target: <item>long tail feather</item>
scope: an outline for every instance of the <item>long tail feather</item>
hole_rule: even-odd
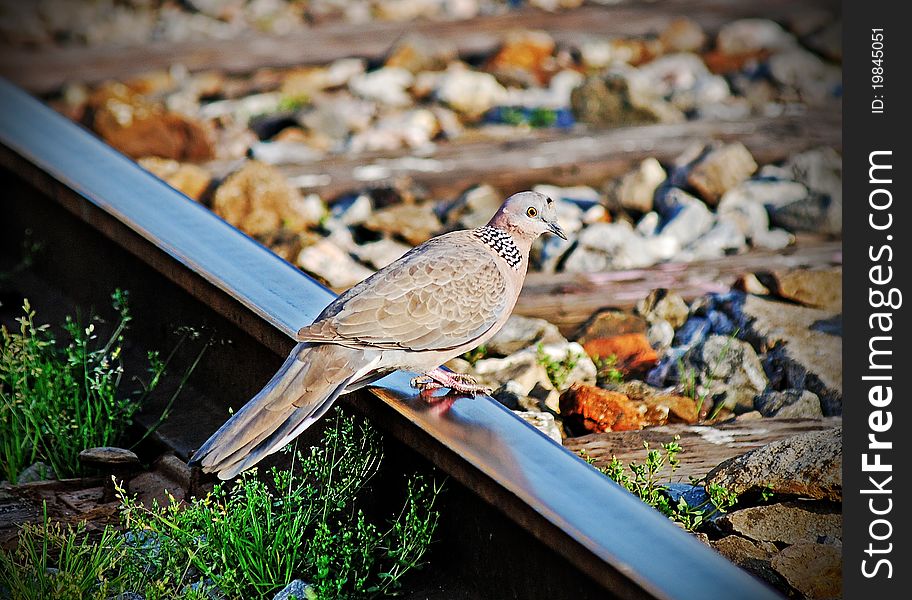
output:
[[[219,428],[193,456],[193,463],[201,465],[205,472],[216,472],[221,479],[230,479],[286,445],[325,413],[354,378],[363,378],[369,369],[364,352],[333,345],[298,344],[277,372],[261,391]]]

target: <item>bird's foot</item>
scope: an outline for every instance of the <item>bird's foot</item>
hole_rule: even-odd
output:
[[[491,389],[485,386],[478,384],[476,380],[468,375],[446,371],[440,368],[437,368],[421,376],[417,377],[412,380],[412,386],[424,391],[445,387],[457,392],[469,394],[476,394],[480,393],[491,394]]]

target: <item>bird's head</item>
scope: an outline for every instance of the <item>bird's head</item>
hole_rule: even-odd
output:
[[[488,225],[509,231],[515,235],[525,238],[534,239],[546,232],[552,233],[566,240],[566,235],[557,223],[555,204],[552,199],[540,193],[532,191],[524,191],[508,197]]]

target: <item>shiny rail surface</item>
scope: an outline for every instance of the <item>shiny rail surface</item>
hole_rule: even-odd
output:
[[[561,554],[605,589],[606,597],[705,598],[778,599],[779,595],[720,556],[488,397],[454,397],[432,405],[421,399],[409,385],[409,374],[396,373],[354,400],[368,416],[512,519],[546,545]],[[332,293],[200,205],[186,198],[75,124],[4,80],[0,80],[0,165],[18,173],[114,241],[127,240],[111,223],[93,216],[98,209],[160,251],[161,257],[132,242],[123,245],[170,279],[280,354],[290,350],[292,333],[311,320],[332,297]]]

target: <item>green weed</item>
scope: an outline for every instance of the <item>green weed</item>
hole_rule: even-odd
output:
[[[717,484],[710,484],[705,487],[709,498],[698,506],[690,506],[683,497],[676,502],[672,502],[667,487],[659,481],[667,481],[681,463],[678,457],[682,449],[678,442],[679,437],[675,436],[674,440],[661,445],[661,450],[651,449],[649,443],[645,440],[646,459],[645,463],[632,462],[625,467],[615,456],[606,467],[595,467],[600,471],[643,501],[689,531],[694,531],[718,512],[725,512],[736,504],[738,498],[736,494]],[[594,460],[581,450],[580,456],[590,464],[594,464]],[[670,470],[669,475],[661,475],[667,466]]]
[[[583,354],[572,351],[568,352],[562,359],[555,359],[551,357],[544,351],[544,347],[542,343],[538,343],[536,347],[536,359],[545,369],[549,378],[555,389],[562,390],[570,374],[575,368]]]
[[[1,327],[2,345],[0,349],[0,476],[15,484],[21,470],[38,460],[48,463],[59,478],[83,474],[78,455],[81,450],[92,447],[113,445],[119,442],[146,398],[158,385],[171,359],[188,335],[184,336],[165,361],[161,360],[157,353],[149,353],[149,382],[135,381],[139,389],[124,391],[122,351],[124,337],[132,318],[127,301],[127,291],[116,290],[112,295],[112,304],[118,318],[109,336],[99,337],[96,325],[102,321],[96,317],[85,327],[72,317],[67,317],[63,327],[68,339],[64,344],[55,339],[48,325],[35,323],[36,312],[26,299],[23,306],[23,316],[18,319],[19,331],[13,333]],[[202,356],[205,345],[172,397],[171,403]]]
[[[370,597],[391,592],[399,587],[404,574],[422,565],[437,524],[438,514],[433,508],[439,489],[418,476],[409,480],[405,508],[392,522],[384,526],[372,522],[358,506],[361,492],[377,471],[382,457],[378,433],[366,425],[357,425],[350,419],[339,417],[324,435],[323,443],[305,456],[297,452],[291,470],[271,470],[270,485],[255,478],[253,472],[244,473],[232,486],[220,485],[204,498],[185,504],[173,500],[164,506],[145,507],[121,493],[126,528],[155,540],[155,551],[139,557],[154,573],[153,579],[161,581],[180,573],[183,566],[189,564],[203,586],[206,582],[230,598],[268,597],[298,576],[312,583],[319,598],[347,598]],[[147,598],[164,598],[177,581],[161,587],[162,595]]]

